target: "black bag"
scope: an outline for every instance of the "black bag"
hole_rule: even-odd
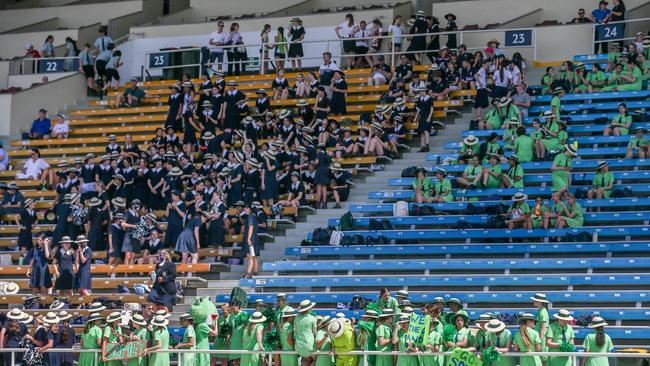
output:
[[[499,215],[507,213],[509,206],[505,204],[501,203],[499,204],[493,205],[485,207],[485,213],[489,215]]]
[[[485,211],[485,209],[481,207],[475,205],[471,203],[468,203],[465,208],[464,213],[467,215],[479,215],[484,213]]]
[[[403,178],[413,178],[415,177],[415,173],[417,169],[417,167],[413,166],[409,166],[402,171],[401,176]]]
[[[592,235],[588,232],[581,232],[577,234],[572,234],[568,233],[563,236],[562,240],[565,242],[591,242],[593,239]]]
[[[381,222],[382,230],[394,230],[394,228],[391,222],[387,219],[383,219]]]
[[[588,197],[587,190],[579,188],[575,191],[574,195],[576,199],[585,199]]]
[[[426,205],[413,205],[411,216],[431,216],[436,215],[436,211],[434,207]]]
[[[479,120],[473,119],[472,121],[471,119],[469,126],[469,130],[478,130],[479,128]]]
[[[486,225],[487,228],[496,229],[502,229],[506,227],[505,219],[501,216],[499,215],[495,215],[488,218]]]
[[[575,318],[575,324],[579,326],[585,326],[585,327],[590,324],[593,318],[593,315],[591,314],[583,314],[576,317]]]
[[[613,190],[610,196],[610,198],[617,198],[630,197],[634,196],[632,190],[626,187],[627,188],[621,189],[617,188]]]
[[[379,220],[375,219],[370,219],[369,221],[368,230],[371,231],[375,231],[382,230],[383,228],[382,224]]]
[[[452,227],[453,229],[462,230],[467,229],[471,229],[472,227],[472,225],[464,220],[458,220]]]
[[[354,218],[351,212],[347,211],[344,215],[342,215],[339,221],[339,226],[341,231],[349,231],[354,230]]]
[[[312,234],[312,245],[329,245],[330,234],[327,229],[321,228],[315,228]]]
[[[24,309],[39,309],[40,307],[40,302],[38,297],[28,297],[24,302]]]
[[[351,300],[348,304],[348,309],[351,310],[364,310],[367,305],[373,302],[372,301],[372,300],[367,299],[359,295],[354,295]]]
[[[354,245],[361,245],[365,244],[365,238],[360,234],[355,234],[352,241]]]

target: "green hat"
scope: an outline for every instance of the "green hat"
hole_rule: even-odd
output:
[[[459,311],[449,317],[449,323],[454,324],[455,324],[456,318],[460,316],[463,317],[464,320],[466,325],[467,325],[469,321],[469,317],[466,311],[462,310],[459,310]]]
[[[459,307],[459,309],[463,309],[463,304],[459,299],[455,298],[451,298],[445,302],[445,306],[449,307],[450,304],[453,303],[457,304]]]

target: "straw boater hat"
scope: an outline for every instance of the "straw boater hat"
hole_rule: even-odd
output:
[[[407,290],[398,290],[396,293],[396,297],[404,298],[408,298],[409,296],[409,294]]]
[[[212,103],[208,100],[206,100],[202,102],[201,106],[204,107],[212,107]]]
[[[105,319],[98,313],[91,313],[86,321],[86,323],[90,323],[100,320],[98,321],[102,321]]]
[[[479,142],[477,138],[473,135],[468,135],[463,141],[464,144],[470,146],[476,145]]]
[[[543,112],[543,117],[547,118],[552,117],[554,117],[554,115],[552,111],[548,110],[547,110]]]
[[[89,242],[89,238],[88,240],[85,235],[81,234],[83,235],[78,235],[75,240],[75,243],[88,242]]]
[[[438,167],[435,172],[437,174],[442,174],[443,176],[447,176],[447,172],[444,168]],[[459,302],[457,299],[453,298],[448,301],[455,300]],[[462,304],[461,305],[462,307]]]
[[[60,320],[56,313],[52,312],[48,312],[42,321],[47,324],[51,324],[52,325],[57,324],[61,321]]]
[[[57,299],[53,301],[50,306],[49,309],[54,310],[59,310],[64,308],[65,307],[65,303],[62,301]]]
[[[59,316],[60,321],[65,321],[70,319],[74,316],[73,315],[68,313],[67,311],[63,310],[58,313],[58,318]]]
[[[439,303],[443,303],[445,302],[443,297],[435,297],[432,303],[434,304]]]
[[[298,312],[302,313],[311,310],[316,304],[316,303],[309,300],[302,300],[299,305]]]
[[[5,287],[4,290],[4,294],[9,295],[13,295],[18,293],[20,289],[18,284],[14,282],[8,282]]]
[[[608,166],[608,162],[606,161],[598,161],[597,171],[598,170],[600,170]]]
[[[375,108],[375,112],[377,113],[381,113],[382,114],[386,113],[392,109],[392,106],[390,105],[379,105]]]
[[[564,88],[560,87],[555,87],[552,92],[554,94],[559,94],[565,91]]]
[[[161,316],[165,318],[167,318],[171,317],[171,313],[170,313],[165,310],[159,310],[155,312],[156,317],[157,316]]]
[[[146,321],[142,315],[138,314],[133,314],[131,318],[131,322],[138,324],[142,326],[146,326],[147,325]]]
[[[528,199],[528,195],[521,192],[517,192],[516,194],[512,196],[511,200],[515,202],[525,201]]]
[[[493,319],[489,321],[485,327],[485,330],[490,333],[497,333],[503,331],[506,327],[505,323],[497,319]]]
[[[238,83],[232,80],[230,81],[228,81],[227,85],[230,86],[238,86]]]
[[[254,312],[250,318],[249,319],[249,323],[254,323],[252,324],[261,323],[267,320],[267,318],[260,312]]]
[[[89,200],[88,205],[91,207],[96,207],[101,206],[103,202],[99,198],[95,197],[93,197]]]
[[[221,171],[219,173],[220,176],[226,176],[230,174],[231,170],[231,169],[227,167],[223,167]]]
[[[402,317],[401,315],[398,321],[398,324],[409,323],[410,321],[410,316],[406,315],[403,315]]]
[[[592,328],[597,328],[601,327],[608,326],[608,324],[603,318],[599,316],[594,316],[596,317],[593,317],[588,327],[594,329]]]
[[[414,309],[410,306],[406,306],[402,309],[402,313],[405,314],[410,314],[414,313]]]
[[[202,139],[207,140],[211,140],[215,138],[215,136],[212,132],[208,131],[207,131],[203,134]]]
[[[565,150],[570,153],[573,157],[577,157],[577,149],[575,148],[571,145],[565,145]]]
[[[23,207],[27,207],[31,205],[31,204],[35,202],[36,201],[32,198],[28,198],[30,199],[25,200],[23,206]]]
[[[335,315],[336,318],[339,319],[345,319],[345,314],[341,312],[337,312]]]
[[[366,310],[362,317],[364,317],[372,319],[376,319],[379,317],[378,313],[374,310]]]
[[[532,297],[529,298],[534,302],[536,302],[548,304],[549,302],[547,299],[546,295],[543,293],[537,293]]]
[[[333,319],[329,324],[327,328],[327,332],[331,338],[337,338],[341,336],[345,331],[345,320],[341,319]]]
[[[291,115],[291,111],[287,109],[282,109],[278,114],[278,118],[283,119],[289,117]]]
[[[432,71],[436,71],[441,69],[441,67],[436,63],[432,63],[429,68]]]
[[[460,310],[458,311],[449,317],[450,322],[451,324],[455,324],[456,318],[460,316],[460,317],[464,318],[465,322],[465,324],[467,324],[469,320],[469,317],[466,311],[464,310]]]
[[[463,304],[459,299],[455,298],[450,298],[449,300],[445,301],[445,306],[449,307],[450,304],[454,303],[458,305],[459,307],[459,309],[461,309],[463,308]]]
[[[476,321],[475,319],[475,323],[478,325],[479,324],[483,324],[489,322],[491,319],[490,315],[485,313],[483,315],[482,313]]]
[[[297,316],[297,314],[296,310],[292,307],[286,307],[282,312],[282,318],[288,318]]]
[[[169,324],[169,320],[163,316],[157,315],[150,321],[151,325],[155,326],[164,327],[168,325]]]
[[[120,312],[111,312],[106,318],[106,322],[108,323],[112,323],[123,320],[122,319],[122,316]]]
[[[386,308],[382,310],[382,312],[379,316],[380,318],[391,317],[395,315],[394,310],[391,308]]]
[[[116,197],[115,199],[114,197],[111,201],[112,204],[117,207],[122,208],[126,207],[126,203],[123,197]]]
[[[318,325],[316,326],[319,328],[323,328],[329,325],[329,323],[334,319],[330,316],[323,316],[319,321]]]
[[[533,314],[529,313],[523,313],[517,317],[520,323],[521,322],[522,322],[530,320],[536,321],[536,319]]]
[[[564,309],[560,309],[558,312],[553,315],[553,317],[559,320],[570,321],[574,319],[570,314],[570,313],[568,310]]]
[[[330,166],[330,170],[339,171],[343,171],[346,169],[342,168],[341,164],[337,162],[333,162]]]
[[[309,106],[309,103],[304,99],[299,99],[296,104],[297,107],[302,107]]]
[[[11,320],[19,320],[23,318],[24,318],[25,313],[21,310],[17,308],[13,308],[10,312],[7,313],[7,318],[9,318]]]
[[[187,313],[184,313],[180,315],[179,320],[182,321],[189,321],[193,320],[193,318],[191,314]]]
[[[399,97],[398,98],[397,97],[393,103],[393,106],[396,107],[400,106],[405,104],[405,102],[403,98]]]
[[[98,313],[106,309],[106,308],[102,303],[98,302],[95,302],[91,304],[88,309],[87,309],[89,313]]]

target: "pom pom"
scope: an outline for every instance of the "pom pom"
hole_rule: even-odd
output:
[[[500,356],[499,352],[496,351],[493,346],[491,346],[481,352],[481,358],[484,364],[490,364],[499,360]]]
[[[217,337],[218,341],[225,342],[232,331],[232,330],[231,326],[226,322],[222,322],[224,323],[219,324],[219,333]]]
[[[274,322],[275,316],[275,312],[272,308],[268,307],[267,307],[262,311],[262,315],[266,317],[267,319],[265,322],[265,324],[272,323]]]
[[[453,340],[454,334],[455,336],[456,331],[455,327],[452,325],[447,325],[443,328],[442,337],[445,342],[449,342]]]
[[[277,328],[274,328],[270,331],[265,333],[263,337],[263,349],[267,351],[271,351],[276,350],[280,348],[280,337]]]
[[[575,350],[575,349],[574,345],[567,341],[560,343],[560,347],[559,347],[561,352],[574,352]]]
[[[245,312],[241,312],[235,316],[234,319],[234,323],[235,327],[239,327],[248,323],[249,315],[249,314]]]
[[[371,302],[366,305],[365,310],[366,311],[372,310],[378,312],[376,313],[381,314],[383,310],[384,309],[379,309],[379,308],[375,302]]]

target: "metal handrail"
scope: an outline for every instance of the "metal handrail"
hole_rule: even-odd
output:
[[[592,23],[592,43],[596,44],[597,43],[615,42],[628,40],[632,40],[636,38],[635,36],[629,37],[623,37],[610,40],[596,40],[596,31],[597,27],[602,26],[613,24],[624,24],[640,22],[645,21],[649,21],[650,18],[637,18],[635,19],[628,19],[621,21],[612,21],[605,23]]]

